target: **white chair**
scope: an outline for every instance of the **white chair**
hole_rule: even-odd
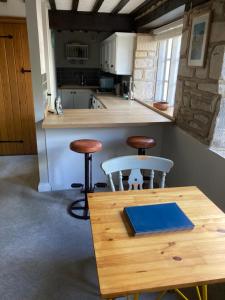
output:
[[[174,165],[173,161],[165,158],[153,156],[139,155],[133,155],[129,156],[123,156],[114,158],[106,161],[102,163],[102,168],[107,176],[108,174],[111,189],[113,192],[116,190],[112,174],[114,173],[118,173],[119,190],[122,191],[124,190],[123,179],[123,171],[131,170],[128,178],[129,190],[135,189],[133,190],[143,189],[144,178],[143,177],[143,170],[149,170],[149,184],[148,188],[152,189],[154,186],[155,171],[161,173],[160,187],[163,188],[165,187],[165,179],[167,174]]]

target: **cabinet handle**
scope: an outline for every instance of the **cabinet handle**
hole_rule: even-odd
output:
[[[111,65],[111,68],[115,67],[113,66],[115,65]]]
[[[21,73],[24,73],[22,74],[27,73],[31,73],[31,70],[25,69],[22,67],[21,69]]]

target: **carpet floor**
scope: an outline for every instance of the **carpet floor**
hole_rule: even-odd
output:
[[[67,206],[75,197],[75,191],[65,191],[45,193],[36,192],[38,181],[38,168],[36,156],[15,156],[13,157],[0,157],[0,300],[95,300],[100,299],[99,294],[98,283],[89,221],[79,221],[69,216],[66,211]],[[210,287],[209,300],[225,300],[225,290],[224,285],[215,285]],[[154,299],[152,294],[141,295],[141,300]],[[179,299],[172,293],[162,299],[168,300]],[[193,293],[189,289],[187,293]],[[194,295],[193,300],[198,298]]]

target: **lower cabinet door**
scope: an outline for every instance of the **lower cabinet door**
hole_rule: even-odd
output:
[[[83,89],[85,90],[76,90],[76,92],[74,100],[74,108],[79,109],[89,109],[90,107],[91,102],[92,92],[91,90],[87,90]]]
[[[74,90],[64,89],[62,89],[61,97],[62,107],[64,109],[72,109],[74,108],[74,104],[75,92]]]

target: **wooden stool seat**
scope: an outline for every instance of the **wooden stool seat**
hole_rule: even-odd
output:
[[[70,149],[75,152],[82,153],[93,153],[98,152],[102,150],[102,144],[101,142],[97,140],[86,139],[82,139],[80,140],[76,140],[70,143]]]
[[[128,137],[127,142],[128,145],[134,148],[139,149],[148,149],[154,147],[156,144],[156,142],[154,138],[143,136],[130,136],[132,137]]]

